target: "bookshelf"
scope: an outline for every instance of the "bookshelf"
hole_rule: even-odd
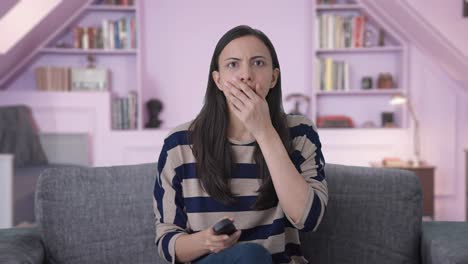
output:
[[[93,55],[95,68],[108,70],[108,83],[106,91],[87,91],[78,93],[89,93],[90,98],[98,93],[109,98],[105,102],[106,114],[108,122],[108,131],[113,132],[132,130],[137,131],[142,129],[142,125],[141,76],[141,37],[138,31],[141,21],[139,7],[139,1],[105,1],[89,0],[69,21],[53,34],[37,52],[38,58],[32,65],[30,72],[35,68],[42,66],[70,68],[88,68],[88,56]],[[62,93],[70,93],[69,98],[73,98],[77,91],[60,91]],[[58,91],[48,91],[44,94],[50,94]],[[41,94],[46,91],[33,91]],[[70,76],[74,75],[71,69]]]
[[[316,0],[314,9],[315,19],[313,76],[314,84],[312,94],[312,118],[316,120],[321,117],[343,115],[352,118],[355,127],[349,129],[369,128],[369,123],[373,129],[392,129],[382,126],[382,113],[387,112],[393,112],[394,128],[406,128],[406,110],[400,107],[391,106],[389,102],[392,96],[398,94],[406,95],[408,90],[408,77],[406,72],[408,60],[407,49],[404,42],[395,34],[380,25],[358,0]],[[387,88],[377,88],[379,75],[385,73],[391,73],[394,86]],[[364,77],[371,78],[372,88],[368,89],[362,89]]]

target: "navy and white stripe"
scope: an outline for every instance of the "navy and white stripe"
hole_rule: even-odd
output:
[[[179,126],[171,132],[165,140],[158,162],[158,175],[154,189],[154,207],[156,231],[156,241],[160,255],[169,262],[175,263],[175,239],[182,234],[197,232],[205,229],[224,216],[230,216],[234,218],[236,227],[243,231],[238,243],[252,242],[260,244],[270,251],[275,263],[304,263],[308,262],[302,257],[298,231],[315,231],[323,217],[328,199],[328,190],[324,172],[325,162],[321,149],[321,145],[315,125],[306,117],[298,115],[288,115],[287,120],[293,148],[290,158],[296,168],[310,186],[308,203],[303,216],[296,224],[277,206],[259,211],[252,209],[257,197],[257,191],[260,186],[261,182],[258,178],[258,167],[254,161],[254,143],[231,143],[233,158],[235,162],[230,181],[231,189],[236,195],[236,203],[228,206],[218,202],[209,196],[203,189],[197,176],[196,165],[188,140],[187,132],[190,122]]]

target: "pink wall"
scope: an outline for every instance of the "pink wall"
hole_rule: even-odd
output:
[[[447,0],[443,1],[439,0],[406,0],[408,4],[409,4],[416,10],[436,29],[457,48],[468,57],[468,18],[464,18],[462,15],[462,0]]]
[[[145,38],[144,58],[146,62],[144,66],[143,87],[144,92],[143,99],[155,96],[165,101],[165,108],[161,118],[166,121],[164,126],[169,127],[176,125],[194,118],[194,114],[200,110],[206,88],[210,60],[217,41],[226,31],[235,26],[242,24],[246,24],[260,29],[269,36],[276,48],[282,69],[282,85],[284,94],[295,92],[304,92],[311,87],[312,34],[313,30],[311,16],[313,11],[310,0],[300,0],[293,3],[285,1],[278,1],[273,4],[269,0],[247,1],[249,0],[230,1],[204,0],[200,1],[162,0],[158,1],[144,1],[144,20],[145,28],[143,34]]]
[[[435,209],[438,220],[463,220],[465,216],[465,174],[463,149],[468,147],[468,133],[466,125],[468,121],[468,99],[466,90],[459,86],[429,57],[414,47],[411,52],[411,68],[412,78],[411,82],[413,103],[420,122],[421,148],[422,158],[436,167],[435,174]]]

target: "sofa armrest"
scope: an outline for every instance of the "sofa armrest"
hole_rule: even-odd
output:
[[[44,249],[39,230],[35,228],[18,228],[0,229],[0,263],[20,263],[43,264],[45,255]]]
[[[14,169],[13,165],[14,157],[12,154],[0,154],[0,213],[0,228],[9,228],[13,226],[13,196],[12,192],[13,186],[13,177]]]
[[[424,264],[435,264],[440,263],[453,264],[458,263],[456,264],[468,263],[468,222],[423,222],[422,230],[421,249],[422,260]]]

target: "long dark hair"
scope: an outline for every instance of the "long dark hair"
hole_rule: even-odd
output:
[[[197,162],[197,174],[205,191],[217,201],[227,205],[235,203],[236,199],[230,188],[229,181],[233,167],[231,147],[227,139],[228,115],[228,110],[225,95],[218,89],[211,73],[219,70],[218,60],[222,50],[233,40],[245,36],[255,36],[265,44],[271,54],[273,70],[280,67],[276,52],[271,42],[263,32],[245,25],[241,25],[230,30],[223,35],[217,44],[211,60],[208,81],[203,107],[189,128],[189,141],[193,144],[192,151]],[[270,208],[278,204],[278,200],[266,162],[257,143],[255,142],[254,160],[257,165],[262,183],[258,191],[258,197],[254,206],[256,210]],[[289,133],[282,104],[281,79],[279,74],[275,87],[271,88],[266,98],[272,123],[289,153],[290,144]]]

